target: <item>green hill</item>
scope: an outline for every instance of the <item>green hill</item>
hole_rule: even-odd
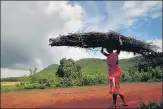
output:
[[[91,74],[96,72],[97,71],[101,72],[102,73],[107,73],[107,66],[106,61],[107,60],[103,59],[89,58],[87,59],[82,59],[77,61],[76,63],[82,66],[83,69],[87,72]],[[134,66],[134,62],[130,62],[129,60],[131,59],[122,59],[118,61],[120,62],[119,63],[121,67],[124,72],[128,71],[129,69],[130,68]]]
[[[38,74],[46,75],[49,74],[55,74],[56,70],[57,72],[58,66],[57,64],[53,64],[51,65],[37,73]]]
[[[96,72],[96,71],[106,74],[107,74],[107,66],[106,61],[105,59],[89,58],[84,58],[86,59],[81,59],[75,62],[79,65],[84,69],[84,71],[88,73],[89,74],[97,73]],[[57,71],[58,66],[57,64],[53,64],[51,65],[39,72],[37,73],[40,74],[46,75],[49,74],[55,74],[56,70]],[[134,64],[134,62],[129,62],[130,59],[123,59],[119,60],[119,63],[121,67],[124,72],[128,71],[130,67],[131,68]]]
[[[87,59],[83,59],[76,61],[77,64],[81,66],[84,70],[86,72],[90,74],[92,74],[96,72],[97,71],[102,73],[106,73],[107,71],[107,67],[106,63],[104,59],[89,58],[85,58]]]

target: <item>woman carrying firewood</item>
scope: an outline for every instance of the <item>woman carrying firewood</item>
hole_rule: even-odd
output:
[[[103,51],[103,47],[101,50],[101,53],[107,57],[108,72],[110,84],[110,89],[109,93],[113,95],[113,103],[112,107],[116,108],[116,104],[117,96],[118,95],[120,96],[123,102],[122,106],[128,106],[125,101],[124,99],[124,95],[122,89],[120,87],[120,80],[122,76],[122,72],[120,66],[118,64],[118,56],[120,52],[120,50],[118,50],[115,52],[113,52],[113,49],[109,49],[109,48],[106,49],[108,53],[106,53]],[[120,37],[119,38],[120,47],[122,45],[122,41]]]

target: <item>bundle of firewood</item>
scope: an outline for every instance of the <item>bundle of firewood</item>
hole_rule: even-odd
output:
[[[74,47],[89,48],[94,48],[98,47],[109,48],[115,50],[119,49],[123,51],[132,52],[144,55],[153,54],[157,53],[156,52],[157,47],[149,43],[147,43],[143,41],[134,39],[135,38],[127,37],[116,32],[111,31],[111,32],[104,33],[100,32],[96,32],[78,33],[71,33],[67,35],[61,35],[60,37],[54,38],[50,38],[49,40],[50,44],[48,45],[53,46],[70,46]],[[119,38],[120,36],[123,43],[123,45],[120,45],[119,40]]]

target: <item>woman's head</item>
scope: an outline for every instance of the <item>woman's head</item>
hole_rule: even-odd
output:
[[[110,48],[106,48],[106,50],[108,53],[112,53],[113,51],[114,50]]]

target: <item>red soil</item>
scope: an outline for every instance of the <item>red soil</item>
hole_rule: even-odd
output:
[[[108,106],[112,104],[112,96],[108,94],[109,87],[107,86],[89,86],[87,87],[69,88],[49,89],[42,90],[36,91],[28,91],[18,92],[2,93],[1,96],[1,108],[108,108]],[[131,108],[139,106],[139,102],[141,99],[145,101],[153,100],[157,102],[160,102],[162,98],[162,83],[139,83],[135,84],[121,84],[121,88],[122,88],[124,92],[125,98],[129,106],[126,108]],[[117,106],[121,103],[119,96],[118,97]]]

